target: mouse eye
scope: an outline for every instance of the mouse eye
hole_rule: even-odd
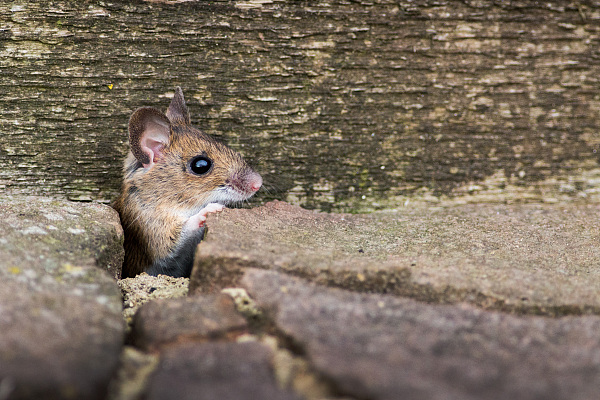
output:
[[[197,156],[191,160],[190,167],[191,172],[197,175],[202,175],[206,174],[211,170],[212,166],[212,161],[205,156]]]

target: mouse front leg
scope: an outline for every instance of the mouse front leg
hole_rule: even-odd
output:
[[[204,227],[208,214],[221,212],[225,207],[224,205],[217,203],[209,203],[204,207],[196,214],[189,218],[184,225],[182,232],[182,236],[197,229]]]
[[[146,271],[149,275],[157,276],[160,274],[175,277],[190,277],[193,266],[194,256],[196,247],[204,237],[205,229],[204,227],[208,214],[220,212],[226,207],[217,203],[209,203],[196,214],[191,217],[185,222],[181,232],[181,237],[177,246],[170,254],[163,258],[155,261]]]

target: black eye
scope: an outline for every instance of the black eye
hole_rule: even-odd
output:
[[[190,168],[191,172],[197,175],[202,175],[206,174],[211,170],[212,166],[212,161],[205,156],[199,156],[192,159],[190,164]]]

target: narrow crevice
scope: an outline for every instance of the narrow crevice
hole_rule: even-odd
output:
[[[264,264],[233,258],[223,259],[219,257],[220,270],[218,276],[227,276],[228,278],[214,278],[208,275],[196,276],[195,280],[205,277],[206,287],[190,288],[193,293],[200,293],[205,290],[215,291],[221,288],[237,286],[246,268],[254,268],[277,271],[306,280],[319,285],[347,290],[358,293],[387,294],[411,299],[430,304],[447,304],[468,303],[484,310],[501,312],[524,316],[529,315],[544,316],[557,318],[568,316],[593,315],[600,315],[600,306],[564,304],[558,305],[528,304],[528,300],[524,298],[508,302],[502,298],[484,293],[476,289],[462,289],[447,285],[438,288],[428,284],[420,284],[413,281],[410,269],[401,267],[390,269],[368,270],[348,270],[337,272],[325,269],[313,270],[302,268],[279,268]],[[236,265],[236,270],[232,272],[228,270],[228,265]]]
[[[335,273],[329,271],[307,272],[302,270],[283,270],[286,274],[302,278],[319,285],[347,290],[359,293],[388,294],[431,304],[447,304],[468,303],[487,311],[496,311],[518,315],[531,315],[558,318],[567,316],[600,315],[600,306],[564,304],[558,305],[527,304],[527,299],[523,299],[509,303],[504,299],[493,296],[474,289],[460,289],[448,285],[438,288],[425,284],[419,284],[412,281],[410,271],[406,269]]]
[[[247,319],[249,326],[249,333],[261,340],[270,337],[275,339],[276,344],[275,353],[287,353],[294,359],[297,369],[287,381],[279,383],[298,394],[306,400],[371,400],[363,397],[357,397],[340,389],[334,380],[317,370],[312,364],[303,344],[280,329],[268,311],[256,306],[251,314],[243,310],[237,309]],[[293,383],[299,379],[301,374],[303,379],[312,381],[310,386],[303,385],[299,387]],[[282,375],[277,369],[282,367],[275,361],[273,366],[275,375]],[[276,354],[274,360],[278,358]]]
[[[120,358],[119,365],[109,385],[108,391],[107,400],[138,400],[142,398],[146,388],[149,378],[158,365],[159,358],[158,354],[148,353],[132,346],[124,346]]]

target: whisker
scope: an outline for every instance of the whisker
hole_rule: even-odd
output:
[[[262,188],[264,193],[271,195],[269,194],[273,194],[272,193],[269,187],[267,186],[263,186]]]

